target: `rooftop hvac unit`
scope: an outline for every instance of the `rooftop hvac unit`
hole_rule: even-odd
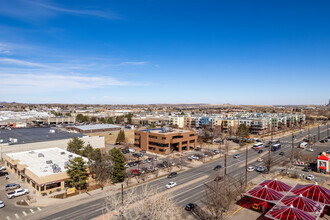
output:
[[[46,164],[52,164],[53,163],[52,160],[48,160],[47,159]]]
[[[72,158],[74,156],[71,154],[70,153],[69,158]]]
[[[44,157],[44,154],[42,153],[38,153],[38,157],[41,158],[39,157]]]
[[[60,167],[56,167],[54,168],[53,169],[53,173],[58,173],[62,172],[61,168]]]
[[[34,154],[36,152],[34,151],[29,151],[29,154]]]
[[[65,155],[65,152],[62,152],[59,154],[64,155]]]

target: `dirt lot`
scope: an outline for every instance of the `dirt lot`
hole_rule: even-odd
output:
[[[88,135],[93,136],[104,136],[105,138],[105,143],[108,144],[115,144],[116,139],[118,135],[119,131],[112,131],[110,132],[104,132],[88,134]],[[125,136],[127,141],[129,142],[133,142],[134,140],[134,130],[124,130],[125,132]]]

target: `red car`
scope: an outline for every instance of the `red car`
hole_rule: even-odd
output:
[[[136,169],[133,169],[132,172],[132,174],[139,175],[140,173],[140,171]]]

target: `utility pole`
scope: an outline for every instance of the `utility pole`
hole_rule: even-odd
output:
[[[224,175],[226,178],[227,170],[227,153],[225,153],[225,161],[224,168],[225,166]]]
[[[329,137],[329,123],[327,121],[327,137]]]
[[[320,128],[318,124],[318,141],[320,141]]]
[[[248,166],[247,168],[248,164],[248,148],[246,144],[246,161],[245,176],[245,185],[247,186],[248,179],[247,174],[247,170]]]
[[[271,140],[269,144],[269,148],[268,151],[269,149],[268,156],[268,162],[269,164],[271,159],[270,158],[271,149],[272,145],[273,133],[273,128],[272,127],[273,127],[271,123],[271,139]],[[270,165],[269,168],[268,172],[270,172]]]
[[[295,136],[293,135],[293,131],[292,134],[292,146],[290,147],[292,147],[291,151],[292,149],[291,156],[291,165],[293,163],[293,159],[294,145],[294,140]]]
[[[311,143],[310,136],[310,128],[308,128],[308,142],[309,148],[311,148],[310,141]]]

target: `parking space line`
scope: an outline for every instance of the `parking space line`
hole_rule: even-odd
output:
[[[34,210],[32,209],[29,210],[31,211],[29,212],[34,213]]]
[[[9,216],[6,217],[7,220],[11,220]]]
[[[17,219],[19,219],[19,217],[17,213],[15,213],[16,220]]]
[[[27,216],[27,213],[24,211],[22,211],[23,215],[26,216]]]
[[[42,211],[43,210],[39,207],[37,207],[38,211]]]

